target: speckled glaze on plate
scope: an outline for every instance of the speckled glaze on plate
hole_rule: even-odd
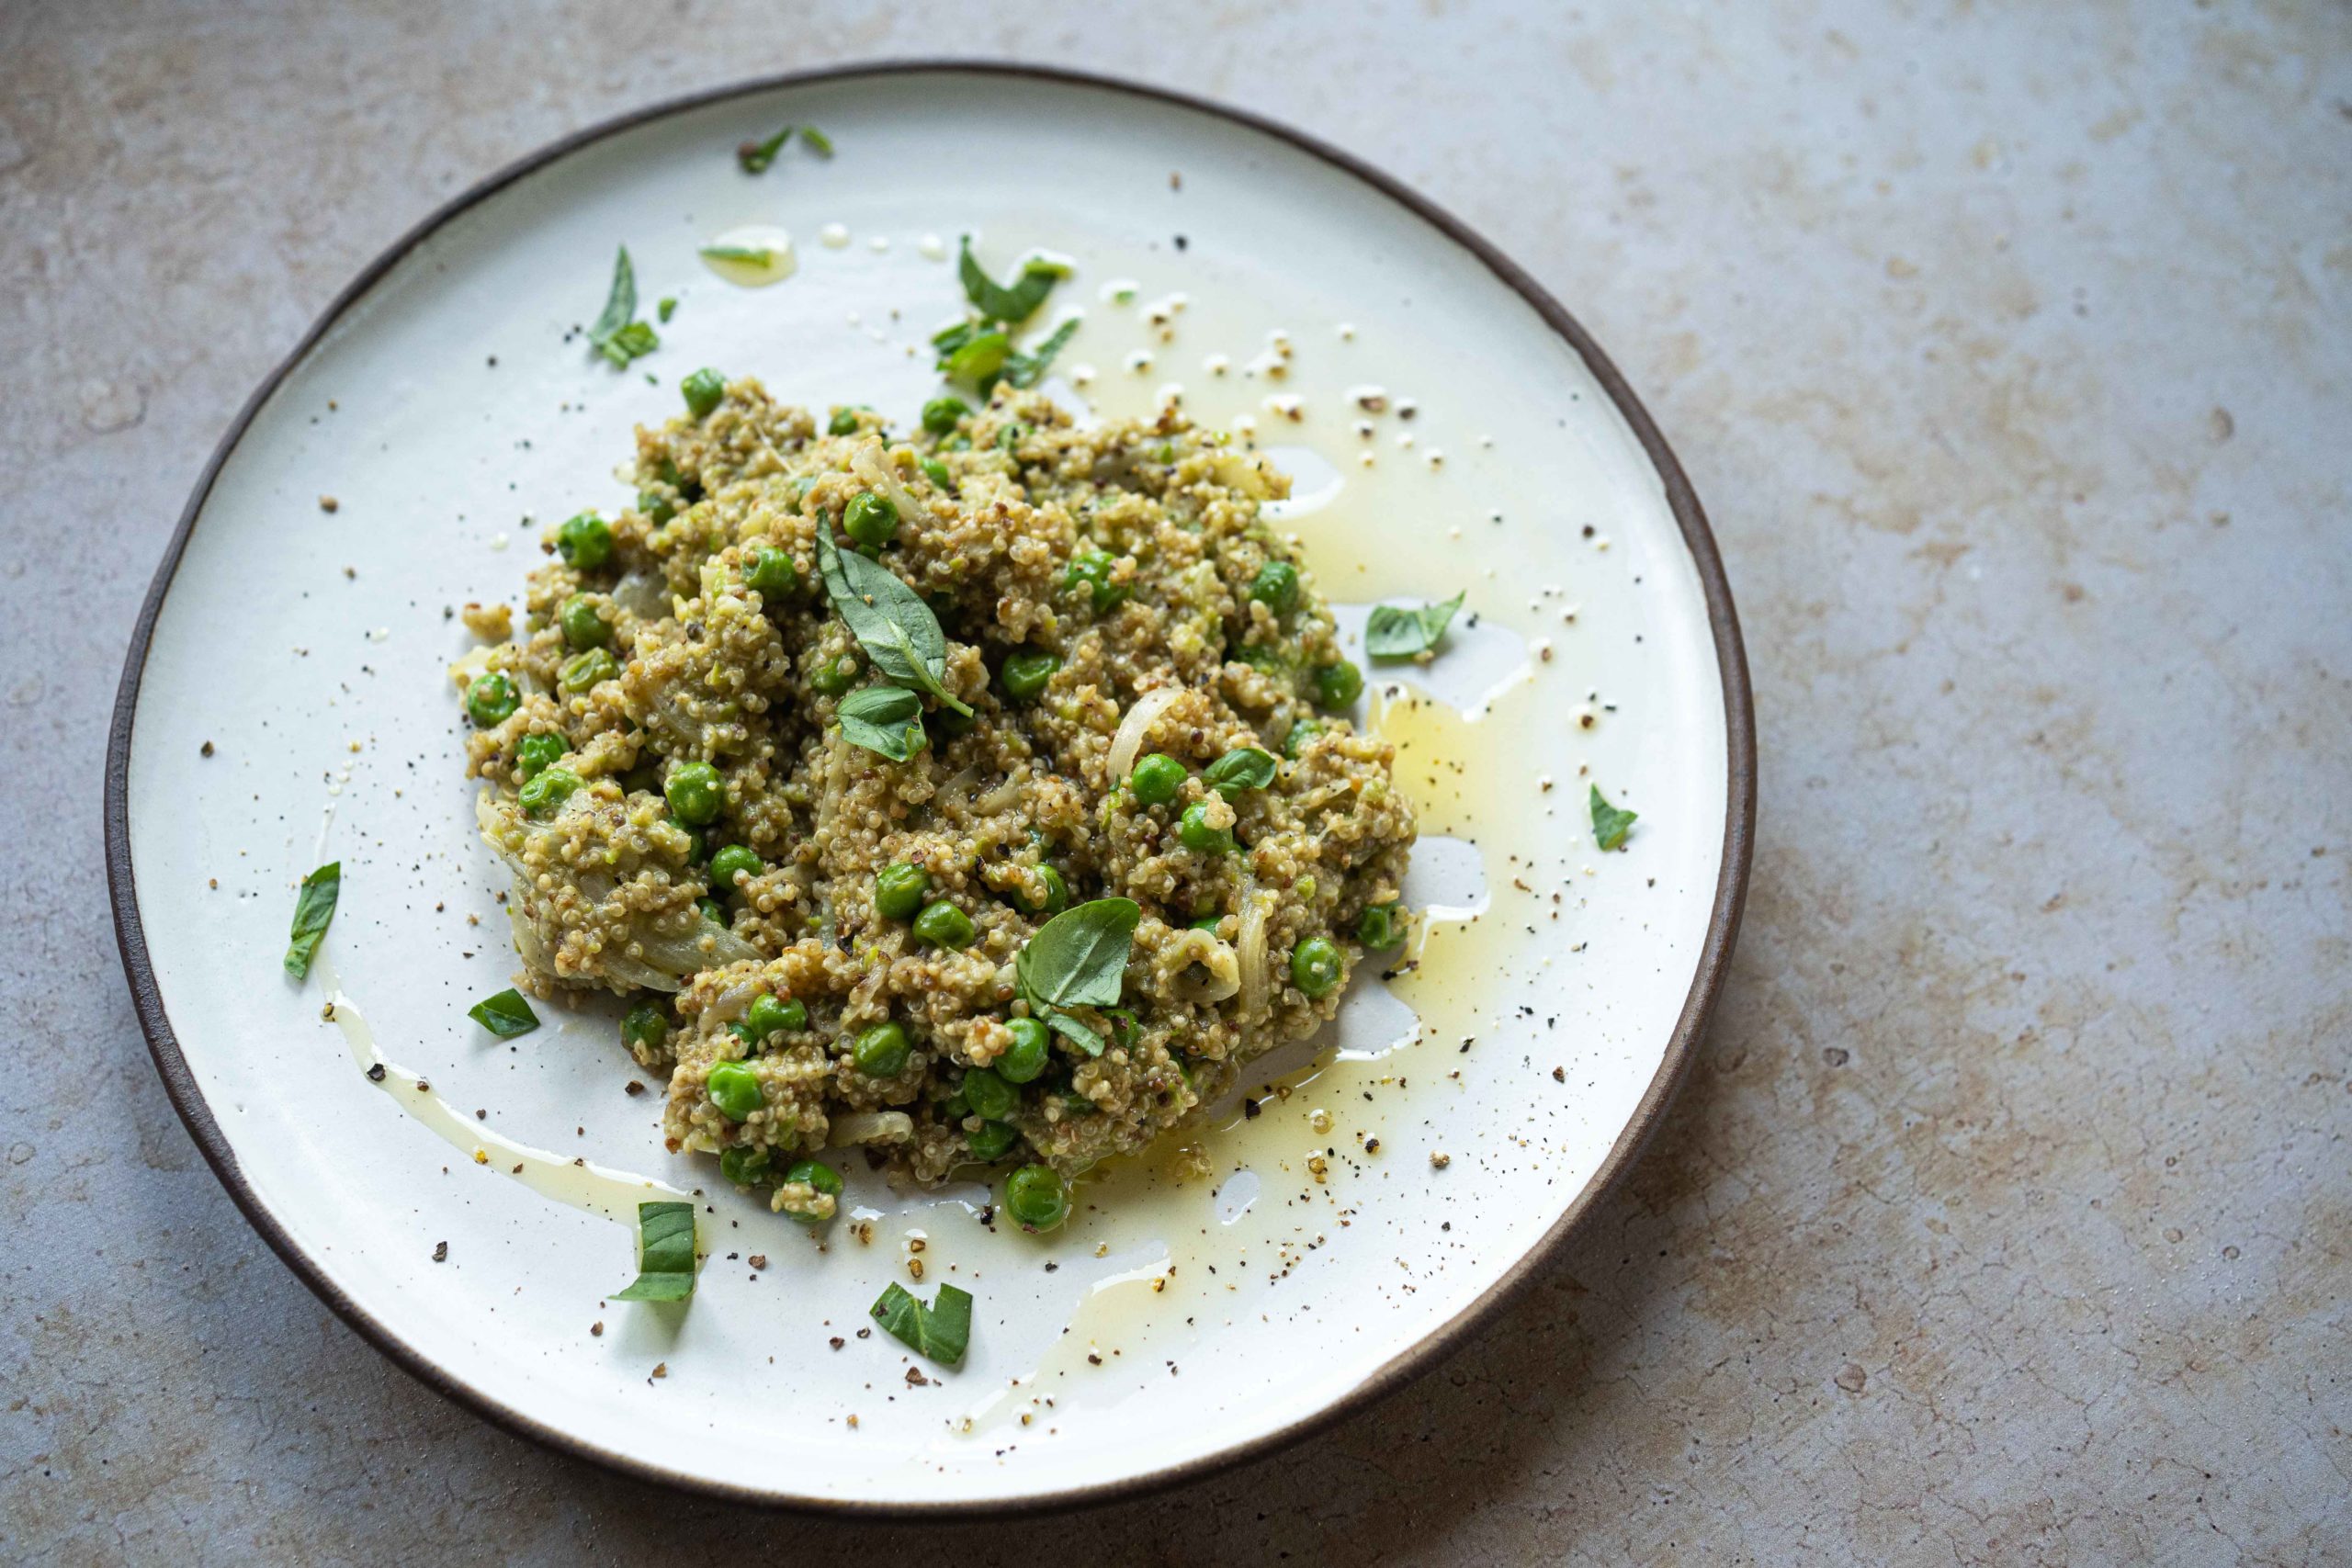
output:
[[[633,1473],[745,1500],[892,1514],[1054,1506],[1174,1482],[1297,1438],[1433,1363],[1521,1284],[1627,1166],[1677,1085],[1727,964],[1744,892],[1754,807],[1753,722],[1735,616],[1700,507],[1656,430],[1595,345],[1529,278],[1437,210],[1332,149],[1231,111],[1121,84],[1012,67],[875,65],[751,85],[635,114],[536,154],[438,212],[361,276],[243,412],[198,486],[136,628],[107,775],[109,868],[127,971],[161,1071],[189,1129],[260,1233],[336,1311],[412,1372],[514,1430]],[[630,429],[676,409],[675,380],[705,362],[758,375],[789,400],[869,402],[903,423],[935,386],[922,339],[960,304],[946,251],[967,231],[998,261],[1043,246],[1078,264],[1057,300],[1087,309],[1060,389],[1104,414],[1146,411],[1174,391],[1204,424],[1248,422],[1300,483],[1291,519],[1324,592],[1340,604],[1464,588],[1476,616],[1439,662],[1374,699],[1425,817],[1413,901],[1477,918],[1438,926],[1422,972],[1358,985],[1324,1050],[1286,1054],[1180,1158],[1112,1173],[1067,1229],[1042,1239],[980,1224],[984,1188],[898,1195],[853,1171],[859,1223],[811,1238],[660,1145],[657,1094],[632,1095],[608,1007],[542,1008],[547,1028],[502,1043],[463,1016],[512,969],[491,854],[476,840],[447,663],[469,646],[448,606],[517,596],[541,526],[586,505],[618,506]],[[631,1274],[629,1232],[593,1210],[639,1178],[697,1192],[707,1261],[686,1309],[610,1303]],[[888,1281],[956,1281],[978,1297],[972,1356],[947,1373],[857,1330]],[[661,351],[624,374],[593,360],[571,330],[597,313],[616,242],[635,256],[644,307],[676,297]],[[297,987],[277,973],[295,878],[339,857],[345,885],[323,972]],[[750,223],[789,230],[798,268],[772,288],[735,288],[695,260],[696,243]],[[789,121],[822,125],[837,156],[788,152],[758,180],[736,169],[734,145]],[[371,1083],[320,1009],[336,985],[364,1007],[392,1088]],[[1581,814],[1589,778],[1643,815],[1623,854],[1598,854]],[[428,1077],[440,1124],[402,1111]]]

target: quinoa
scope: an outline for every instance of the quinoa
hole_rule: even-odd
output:
[[[637,1066],[670,1073],[664,1125],[671,1148],[732,1156],[729,1174],[775,1184],[778,1208],[829,1213],[832,1199],[787,1176],[794,1160],[833,1144],[858,1143],[895,1178],[935,1184],[1005,1139],[965,1104],[963,1076],[1001,1060],[1029,1004],[1016,987],[1014,958],[1062,903],[1123,897],[1141,906],[1119,1008],[1071,1010],[1104,1044],[1097,1056],[1055,1032],[1046,1069],[1019,1088],[1006,1161],[1046,1162],[1066,1176],[1149,1143],[1230,1089],[1248,1061],[1315,1030],[1336,1011],[1343,984],[1302,990],[1290,964],[1299,944],[1322,938],[1352,973],[1363,911],[1396,903],[1415,826],[1385,743],[1317,708],[1317,672],[1342,661],[1330,616],[1305,565],[1260,517],[1288,482],[1266,463],[1176,415],[1082,426],[1041,396],[1005,389],[946,434],[896,438],[871,412],[838,410],[824,425],[741,378],[704,414],[637,433],[635,506],[602,521],[610,549],[561,550],[550,527],[514,633],[452,671],[460,690],[494,671],[513,683],[514,711],[469,737],[481,830],[514,873],[508,906],[527,991],[607,990],[662,1005],[660,1039],[631,1035]],[[900,762],[844,738],[839,705],[878,673],[826,593],[817,552],[819,529],[843,552],[843,510],[869,491],[896,499],[896,534],[871,555],[930,604],[947,640],[938,683],[972,714],[925,695],[922,747]],[[972,931],[961,949],[931,944],[876,908],[876,874],[893,865],[918,866]],[[1152,693],[1137,755],[1162,751],[1185,765],[1174,799],[1145,805],[1111,761],[1122,721]],[[723,791],[715,820],[692,828],[670,805],[678,769],[711,765]],[[1272,782],[1220,795],[1202,771],[1238,747],[1272,753]],[[852,1057],[859,1033],[889,1022],[911,1046],[898,1070],[871,1077]],[[721,1064],[742,1064],[758,1086],[758,1108],[730,1115],[708,1087]],[[1041,689],[1011,694],[1002,670],[1016,653],[1058,660]],[[1178,829],[1186,808],[1236,842],[1230,853],[1188,849]],[[744,1021],[763,996],[806,1009],[794,1026],[757,1032]],[[710,858],[725,845],[751,851],[758,868],[715,887]],[[1251,592],[1271,562],[1297,571],[1295,592]],[[776,587],[775,551],[791,558],[794,583]],[[747,584],[766,551],[769,590]]]

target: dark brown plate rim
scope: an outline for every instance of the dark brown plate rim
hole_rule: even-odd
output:
[[[255,1230],[324,1303],[418,1381],[517,1435],[628,1475],[729,1501],[868,1518],[1006,1517],[1131,1499],[1265,1456],[1362,1411],[1460,1348],[1559,1253],[1586,1213],[1628,1173],[1686,1076],[1729,968],[1747,887],[1755,822],[1757,771],[1752,703],[1744,649],[1728,584],[1703,511],[1678,460],[1624,378],[1582,326],[1524,271],[1454,217],[1376,168],[1319,140],[1257,114],[1168,89],[1073,70],[1001,62],[922,59],[874,61],[769,76],[662,100],[577,131],[519,159],[447,203],[404,234],[347,285],[248,400],[208,461],[179,521],[135,623],[110,728],[104,813],[109,892],[123,964],[141,1024],[172,1102],[212,1168]],[[1143,97],[1242,126],[1292,145],[1356,177],[1428,222],[1477,258],[1578,353],[1636,435],[1657,473],[1701,579],[1724,685],[1728,761],[1726,824],[1715,899],[1693,981],[1657,1072],[1601,1166],[1539,1241],[1475,1302],[1319,1412],[1216,1452],[1109,1483],[1017,1497],[915,1503],[867,1501],[726,1484],[606,1450],[509,1407],[438,1367],[347,1297],[298,1247],[250,1187],[193,1077],[167,1017],[141,928],[130,856],[127,793],[133,716],[156,621],[199,513],[224,463],[270,395],[349,308],[435,230],[505,186],[590,144],[648,122],[741,96],[822,82],[916,73],[957,73],[1038,80]]]

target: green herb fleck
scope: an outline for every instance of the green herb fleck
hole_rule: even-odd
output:
[[[802,143],[822,157],[831,158],[834,153],[834,147],[830,138],[816,127],[802,127],[799,133]]]
[[[1025,389],[1033,388],[1044,378],[1056,355],[1068,343],[1080,323],[1081,317],[1073,315],[1060,324],[1031,351],[1011,351],[1004,361],[1003,378],[1018,388]]]
[[[739,145],[737,155],[740,166],[748,174],[757,175],[765,172],[792,134],[794,127],[787,125],[763,141],[747,141]]]
[[[942,1284],[934,1305],[925,1303],[893,1281],[871,1307],[871,1316],[888,1333],[919,1354],[948,1367],[959,1365],[966,1354],[969,1344],[972,1298],[969,1293],[951,1284]]]
[[[960,241],[959,276],[969,301],[984,319],[1017,326],[1035,311],[1060,279],[1068,276],[1069,268],[1039,258],[1028,259],[1012,285],[1001,285],[990,279],[971,254],[968,234]]]
[[[845,739],[895,761],[906,761],[925,744],[921,701],[914,692],[897,686],[876,684],[864,688],[842,699],[836,712]]]
[[[1419,608],[1383,604],[1374,607],[1367,622],[1366,650],[1376,660],[1409,660],[1435,649],[1467,595],[1458,593],[1452,600]]]
[[[770,265],[775,258],[775,252],[771,248],[722,245],[712,244],[699,247],[698,254],[708,260],[737,263],[763,266]]]
[[[500,1039],[510,1039],[536,1030],[541,1023],[527,1002],[516,990],[510,988],[480,1001],[469,1010],[469,1016]]]
[[[287,973],[299,981],[306,978],[311,961],[334,915],[339,897],[340,862],[325,863],[305,877],[300,886],[288,948],[282,963]]]
[[[1621,850],[1625,843],[1631,825],[1637,819],[1638,813],[1612,807],[1605,798],[1596,784],[1590,787],[1590,810],[1596,844],[1601,852]]]
[[[690,1299],[695,1288],[695,1233],[693,1204],[683,1201],[649,1201],[639,1204],[639,1274],[635,1280],[610,1299],[628,1301],[676,1302]]]
[[[674,297],[664,297],[657,303],[657,319],[665,325],[671,321],[678,302]]]

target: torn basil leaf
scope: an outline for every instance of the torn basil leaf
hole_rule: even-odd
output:
[[[289,944],[282,961],[286,972],[299,981],[306,978],[311,964],[333,917],[339,898],[340,862],[334,862],[317,868],[301,882],[290,929]]]
[[[1435,649],[1467,594],[1457,594],[1450,601],[1418,608],[1383,604],[1373,607],[1367,624],[1365,645],[1371,658],[1380,660],[1409,660]]]
[[[1073,315],[1059,325],[1032,351],[1011,351],[1004,361],[1003,378],[1021,389],[1032,389],[1043,379],[1055,357],[1079,327],[1081,318]]]
[[[767,139],[756,141],[747,141],[740,145],[737,151],[739,164],[746,173],[757,175],[766,170],[792,134],[794,127],[787,125]]]
[[[1101,1057],[1106,1043],[1100,1034],[1069,1013],[1054,1006],[1033,1000],[1031,1004],[1040,1021],[1055,1032],[1061,1034],[1090,1057]]]
[[[959,714],[969,716],[972,710],[951,694],[943,682],[947,643],[935,615],[918,594],[888,569],[860,554],[841,552],[831,540],[829,528],[820,526],[816,536],[820,573],[832,604],[877,669],[885,677],[934,695]]]
[[[511,987],[479,1002],[469,1009],[468,1015],[498,1038],[510,1039],[539,1028],[540,1021],[518,991]]]
[[[1264,789],[1273,782],[1277,770],[1276,761],[1270,753],[1253,747],[1243,747],[1227,751],[1204,771],[1204,781],[1230,800],[1246,791]]]
[[[934,1303],[926,1304],[896,1282],[890,1283],[872,1306],[870,1314],[878,1325],[910,1349],[944,1366],[956,1366],[963,1360],[969,1344],[972,1298],[969,1293],[951,1284],[942,1284]]]
[[[925,744],[920,696],[902,687],[879,684],[867,686],[842,698],[836,714],[846,740],[896,761],[906,761]]]
[[[937,368],[951,380],[969,381],[984,390],[996,379],[1012,354],[1009,336],[1000,330],[974,330],[940,361]]]
[[[1080,904],[1049,919],[1024,946],[1015,970],[1034,999],[1057,1007],[1117,1005],[1121,998],[1125,972],[1141,910],[1134,900],[1114,897]]]
[[[1024,263],[1021,272],[1011,285],[1001,285],[990,279],[971,254],[969,235],[960,237],[959,278],[973,307],[986,319],[1017,327],[1041,306],[1057,283],[1068,274],[1068,268],[1035,257]]]
[[[1607,801],[1596,784],[1590,787],[1590,809],[1596,846],[1602,852],[1620,850],[1624,844],[1631,826],[1637,818],[1638,813],[1615,807]]]
[[[802,143],[822,157],[829,158],[833,157],[835,149],[829,137],[815,126],[802,127],[799,133]]]
[[[625,246],[618,249],[613,277],[605,307],[588,334],[591,346],[617,367],[626,367],[630,362],[658,347],[658,338],[649,324],[633,320],[637,307],[637,291],[633,266]]]
[[[693,1205],[687,1201],[644,1201],[639,1204],[639,1275],[633,1282],[609,1299],[627,1301],[676,1302],[690,1299],[695,1289],[695,1232]]]

